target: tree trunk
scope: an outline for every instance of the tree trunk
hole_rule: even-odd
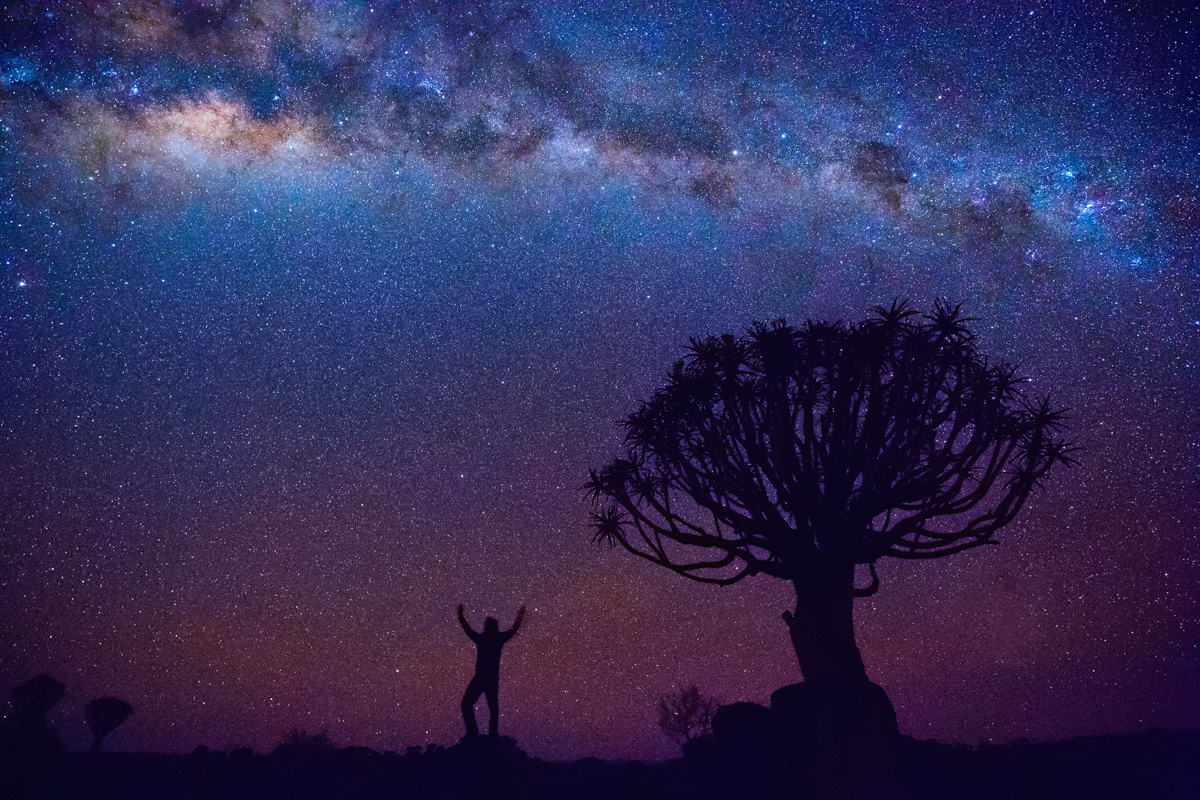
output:
[[[811,560],[796,571],[793,580],[797,598],[796,612],[784,614],[804,679],[798,697],[802,700],[789,724],[810,747],[802,761],[809,771],[801,777],[802,795],[820,800],[897,800],[903,796],[895,772],[895,747],[898,736],[895,713],[883,689],[869,682],[856,641],[853,623],[854,565],[827,558]]]
[[[797,570],[793,582],[797,599],[795,612],[784,615],[805,682],[816,684],[849,683],[854,684],[867,682],[864,665],[855,638],[853,619],[854,564],[819,558],[806,560]]]
[[[784,614],[804,679],[794,692],[799,702],[789,723],[799,742],[810,742],[800,763],[808,765],[799,782],[805,787],[802,794],[818,800],[898,800],[902,795],[895,773],[895,743],[899,736],[894,710],[886,692],[868,680],[854,635],[854,564],[827,557],[811,559],[797,570],[791,582],[796,590],[796,612]]]

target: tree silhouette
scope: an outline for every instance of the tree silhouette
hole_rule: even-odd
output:
[[[699,691],[698,686],[692,685],[686,688],[680,687],[660,699],[658,708],[659,712],[658,725],[665,736],[680,744],[712,733],[712,720],[720,706],[718,702]]]
[[[89,752],[96,752],[100,749],[103,739],[120,725],[129,716],[133,713],[133,707],[125,701],[115,697],[104,697],[89,702],[85,708],[87,723],[94,736],[94,740]]]
[[[664,387],[625,420],[627,453],[591,474],[587,487],[598,507],[593,517],[597,540],[622,545],[631,552],[692,579],[726,586],[758,572],[792,582],[796,596],[795,611],[783,613],[805,682],[830,686],[867,681],[853,632],[853,598],[873,594],[879,583],[874,563],[886,556],[905,559],[937,558],[994,542],[993,533],[1012,520],[1054,464],[1069,464],[1071,448],[1058,437],[1065,416],[1047,400],[1028,401],[1011,366],[990,364],[979,352],[960,307],[939,301],[930,315],[921,317],[904,302],[878,308],[862,323],[754,324],[741,339],[728,334],[691,341],[687,356],[676,364]],[[869,586],[855,586],[856,564],[870,568]]]
[[[316,733],[310,733],[302,729],[293,729],[272,749],[272,755],[281,758],[295,760],[305,760],[327,755],[336,751],[336,745],[326,729]]]
[[[66,686],[48,674],[42,674],[31,679],[11,690],[13,709],[12,720],[16,727],[23,729],[49,729],[45,716],[66,694]]]

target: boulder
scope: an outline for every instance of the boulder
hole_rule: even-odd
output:
[[[876,684],[861,681],[829,684],[793,684],[777,690],[771,697],[771,712],[784,740],[796,755],[800,769],[797,778],[809,787],[812,797],[886,800],[900,796],[896,773],[896,748],[899,742],[899,732],[894,709],[884,690]]]
[[[721,707],[715,714],[712,721],[713,733],[721,747],[751,747],[773,740],[778,734],[774,717],[768,708],[760,704],[749,702],[738,702]]]

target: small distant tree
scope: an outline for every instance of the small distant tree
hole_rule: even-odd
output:
[[[659,712],[658,725],[665,736],[678,743],[683,744],[695,738],[712,735],[712,720],[720,706],[716,700],[702,693],[695,684],[688,687],[677,686],[676,690],[660,699],[658,708]]]
[[[94,736],[94,740],[89,752],[99,752],[103,739],[125,721],[133,712],[133,707],[128,703],[116,697],[105,697],[96,699],[88,703],[85,709],[87,723]]]
[[[880,558],[931,559],[994,543],[994,533],[1011,521],[1053,466],[1070,462],[1071,447],[1058,436],[1065,416],[1047,400],[1027,400],[1014,369],[983,357],[959,307],[939,302],[927,317],[897,301],[860,323],[754,324],[742,338],[727,334],[693,341],[662,387],[625,420],[627,452],[591,474],[587,487],[598,505],[594,518],[597,541],[620,544],[634,554],[697,581],[726,585],[760,573],[790,582],[797,606],[783,615],[806,683],[829,685],[863,684],[867,679],[853,629],[853,598],[871,595],[879,586],[875,565]],[[861,564],[870,570],[870,584],[857,587],[854,570]]]
[[[11,719],[16,728],[29,730],[43,730],[49,727],[46,715],[66,694],[66,686],[48,674],[43,674],[35,677],[11,690],[13,709]]]
[[[292,729],[272,751],[272,755],[277,757],[298,759],[329,754],[337,750],[334,742],[325,730],[315,733],[310,733],[301,729]]]

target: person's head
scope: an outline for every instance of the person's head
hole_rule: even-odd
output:
[[[498,632],[499,628],[498,622],[496,618],[489,616],[485,619],[484,628],[485,631],[491,633]]]

